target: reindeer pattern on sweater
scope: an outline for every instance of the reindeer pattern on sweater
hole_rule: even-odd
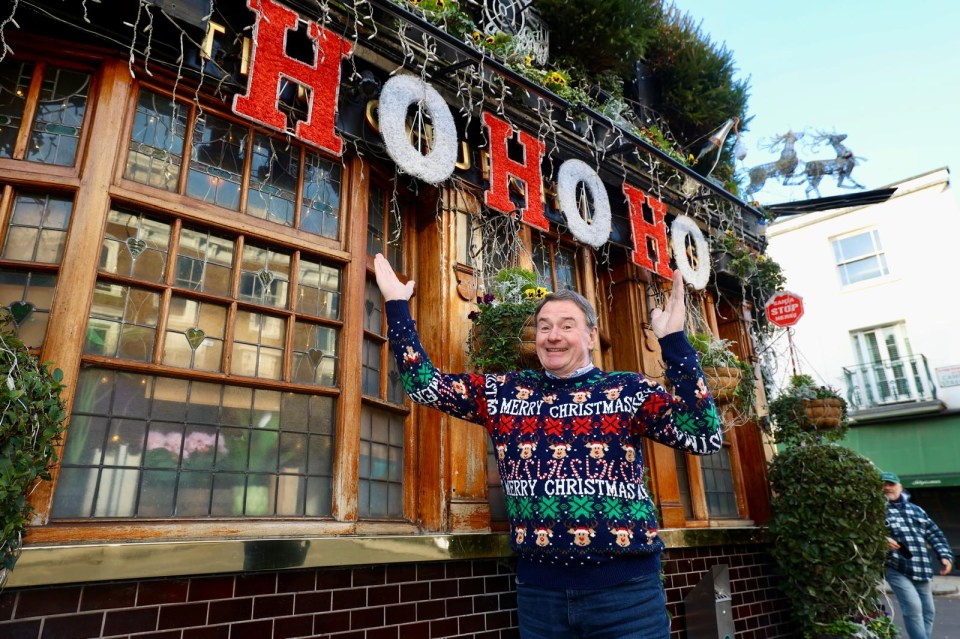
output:
[[[681,332],[661,338],[662,353],[674,394],[639,373],[592,371],[565,380],[532,370],[495,374],[444,374],[433,366],[421,345],[406,302],[387,302],[388,334],[405,390],[414,401],[484,426],[493,440],[511,528],[511,545],[521,558],[538,562],[601,561],[616,556],[660,554],[662,548],[654,505],[645,487],[642,437],[695,454],[712,454],[722,447],[719,415],[704,382],[695,352]]]

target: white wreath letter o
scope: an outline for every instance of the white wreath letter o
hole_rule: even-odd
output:
[[[708,246],[702,232],[693,219],[687,216],[679,215],[673,221],[671,227],[671,238],[674,257],[678,268],[683,276],[684,280],[698,290],[704,289],[709,281],[710,269],[710,256]],[[692,239],[696,250],[698,266],[695,271],[690,264],[686,251],[686,243],[685,239],[689,235]]]
[[[557,192],[560,208],[564,215],[570,230],[576,239],[598,249],[608,240],[611,229],[611,211],[609,201],[604,184],[594,169],[581,160],[569,159],[562,164],[558,172],[557,185]],[[593,204],[593,222],[587,222],[581,217],[577,199],[577,185],[582,182],[589,193]]]
[[[388,153],[401,170],[431,184],[437,184],[449,178],[455,168],[458,144],[455,123],[450,109],[440,94],[432,87],[417,77],[406,75],[398,75],[388,80],[383,86],[379,100],[379,125]],[[433,142],[431,150],[424,156],[410,143],[406,128],[407,112],[411,104],[420,104],[429,116],[433,127]]]

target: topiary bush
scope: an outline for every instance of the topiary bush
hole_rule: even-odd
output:
[[[0,518],[3,522],[0,537],[0,588],[2,588],[20,553],[25,526],[32,511],[28,498],[38,479],[50,479],[49,468],[56,460],[56,447],[62,436],[66,411],[60,398],[62,373],[59,369],[48,370],[49,364],[39,364],[15,335],[5,328],[9,322],[9,313],[3,308],[0,321],[4,328],[0,329],[0,439]]]
[[[806,637],[855,636],[835,633],[840,626],[857,627],[858,637],[882,637],[889,626],[878,611],[876,587],[881,580],[886,551],[885,503],[879,472],[870,461],[853,451],[808,433],[789,439],[770,465],[769,476],[773,493],[771,522],[772,554],[782,576],[782,588],[791,601],[792,612]]]

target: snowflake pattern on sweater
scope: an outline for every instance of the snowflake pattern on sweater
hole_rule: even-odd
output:
[[[662,354],[675,395],[640,373],[605,372],[595,368],[576,377],[559,379],[531,369],[503,374],[445,374],[434,367],[424,351],[405,301],[387,302],[388,334],[404,387],[411,400],[484,426],[493,440],[511,528],[511,545],[522,559],[551,563],[573,558],[599,564],[614,557],[659,555],[662,548],[654,505],[645,488],[642,437],[695,454],[712,454],[722,446],[719,416],[713,400],[706,388],[697,358],[682,332],[660,339]]]

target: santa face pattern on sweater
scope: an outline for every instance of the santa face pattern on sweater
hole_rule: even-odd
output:
[[[405,388],[412,400],[485,426],[492,439],[506,500],[513,549],[526,559],[551,562],[568,557],[587,558],[658,554],[662,549],[655,509],[644,484],[643,436],[669,446],[699,454],[715,453],[722,445],[719,416],[711,396],[697,392],[703,378],[695,354],[681,332],[661,339],[662,352],[675,395],[640,374],[594,370],[573,378],[558,379],[539,371],[526,370],[499,375],[445,374],[437,370],[423,351],[406,303],[387,302],[388,334]]]

